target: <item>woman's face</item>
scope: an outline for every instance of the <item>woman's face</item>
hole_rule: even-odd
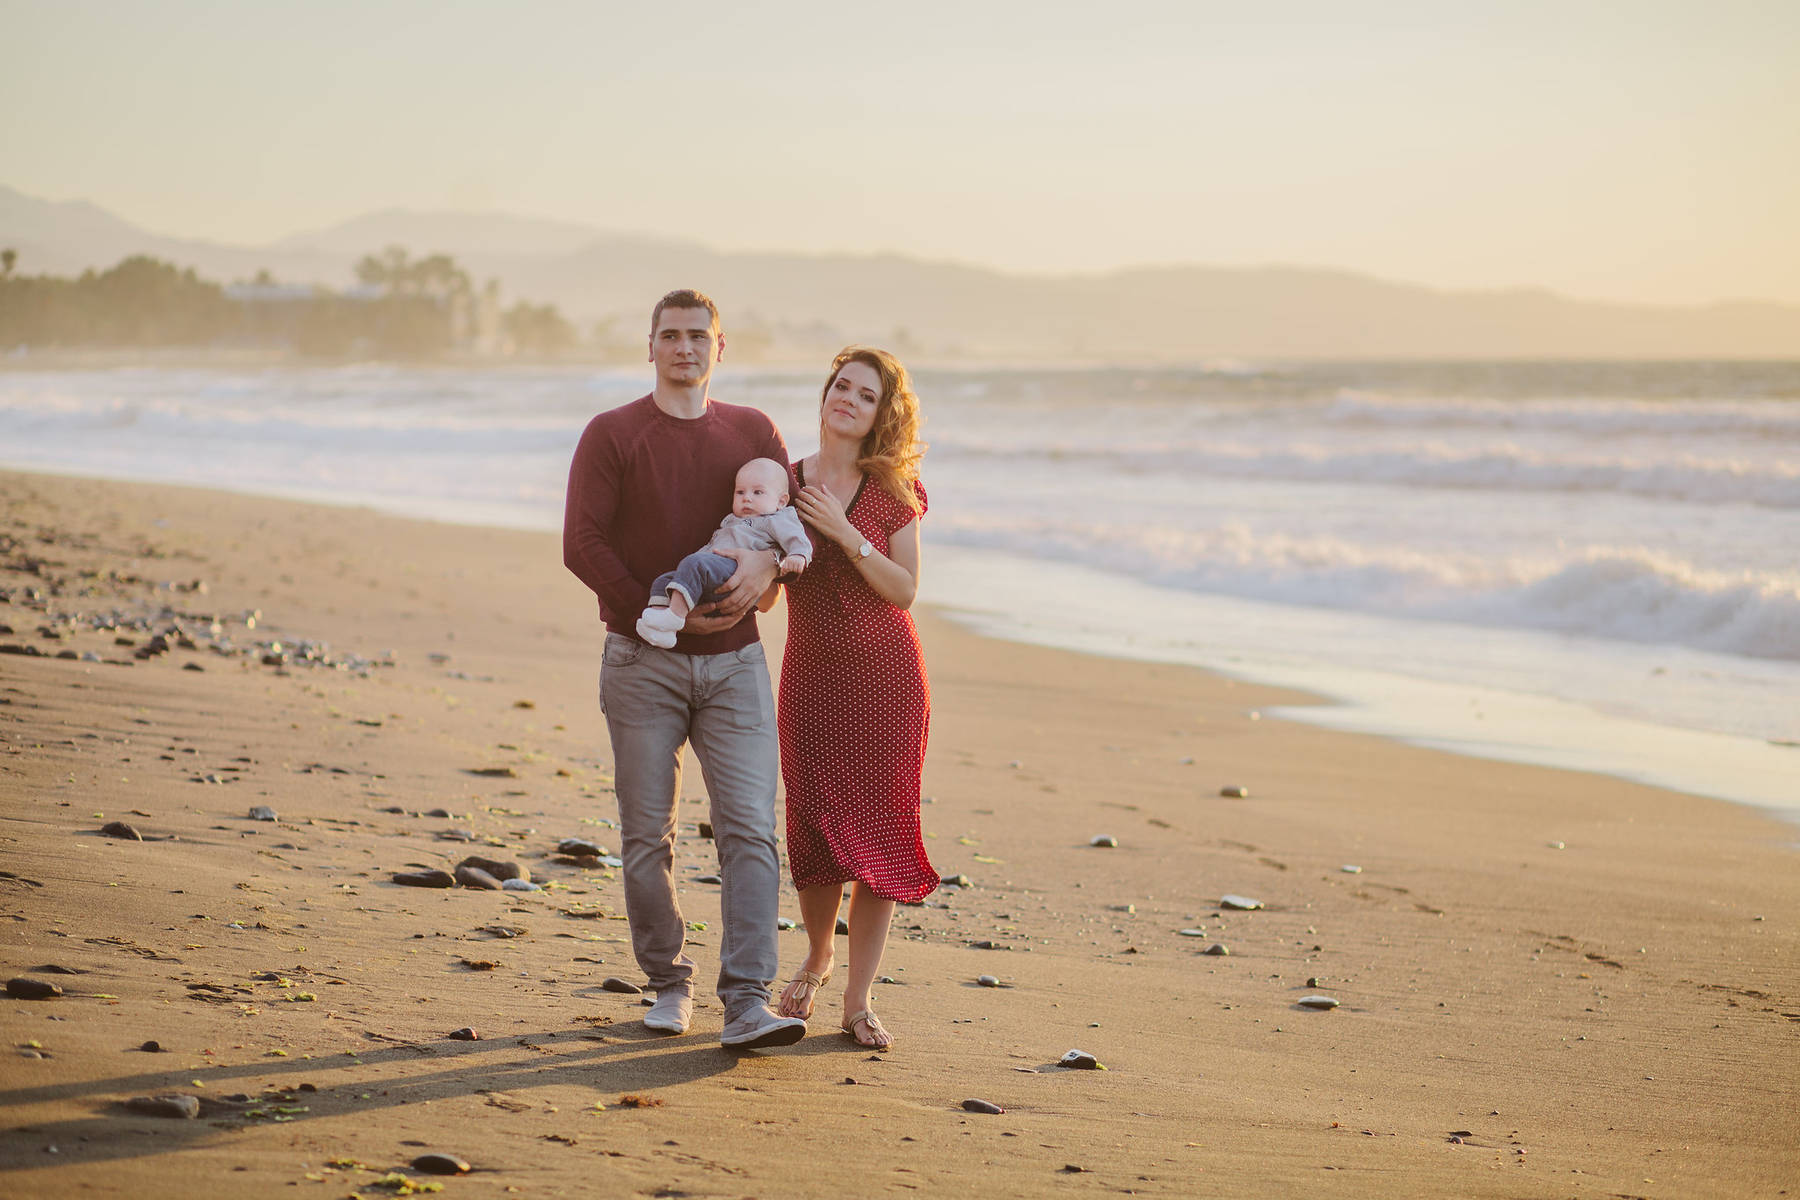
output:
[[[859,441],[871,431],[878,411],[882,386],[879,374],[873,366],[853,360],[841,367],[828,386],[824,399],[821,416],[822,426],[841,437]]]

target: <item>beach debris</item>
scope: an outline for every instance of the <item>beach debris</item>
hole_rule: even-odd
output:
[[[1341,873],[1354,874],[1360,874],[1363,869],[1360,865],[1346,864],[1340,867]]]
[[[409,1163],[415,1170],[434,1175],[460,1175],[468,1173],[473,1169],[468,1162],[456,1156],[435,1152],[418,1156]]]
[[[468,1041],[482,1040],[479,1032],[472,1027],[462,1027],[447,1034],[449,1040]]]
[[[1214,943],[1206,948],[1202,953],[1209,956],[1229,956],[1231,952],[1228,946],[1223,943]]]
[[[984,974],[977,977],[976,982],[978,986],[990,988],[998,988],[1002,986],[1001,982],[998,977],[990,974]]]
[[[1303,1007],[1316,1010],[1328,1010],[1338,1007],[1340,1002],[1332,997],[1320,994],[1314,994],[1300,998],[1296,1003]]]
[[[140,1052],[155,1053],[160,1053],[165,1052],[165,1048],[157,1041],[153,1039],[144,1041],[138,1048]]]
[[[602,980],[600,986],[603,990],[620,994],[637,995],[643,993],[643,988],[618,977],[610,976]]]
[[[961,1108],[965,1111],[990,1115],[1002,1115],[1006,1110],[1001,1106],[985,1099],[970,1098],[962,1101]]]
[[[1311,988],[1318,988],[1324,986],[1321,977],[1315,976],[1307,978],[1305,986]]]
[[[849,932],[849,927],[847,921],[842,917],[838,917],[835,926],[835,933],[838,935],[847,935]]]
[[[1108,905],[1108,911],[1116,912],[1126,914],[1135,914],[1137,911],[1134,904]]]
[[[940,876],[940,886],[952,886],[965,889],[971,887],[972,883],[966,874]]]
[[[722,878],[717,874],[708,873],[695,877],[693,882],[698,884],[717,885],[722,884]]]
[[[1243,911],[1263,909],[1264,905],[1262,901],[1235,894],[1228,894],[1221,897],[1220,904],[1223,908]]]
[[[1552,841],[1547,844],[1548,848],[1556,850],[1563,850],[1567,848],[1563,841]]]
[[[392,882],[404,886],[435,888],[449,888],[455,886],[457,880],[451,873],[440,870],[433,869],[411,872],[400,872],[392,874]]]
[[[501,882],[486,871],[478,867],[459,864],[455,869],[453,878],[456,883],[465,887],[486,890],[501,890],[502,886]]]
[[[1071,1174],[1080,1173],[1085,1173],[1087,1169],[1079,1165],[1073,1164],[1066,1164],[1060,1169],[1059,1173]]]
[[[713,825],[708,821],[700,821],[698,824],[698,836],[703,839],[714,840],[714,834]]]
[[[557,846],[557,853],[573,856],[589,856],[597,858],[607,855],[609,851],[602,846],[586,839],[570,837],[560,840]]]
[[[65,993],[59,985],[45,981],[21,977],[15,977],[6,983],[6,994],[12,998],[27,1000],[45,1000],[61,996]]]
[[[1199,938],[1206,936],[1206,931],[1202,928],[1184,928],[1178,931],[1179,936]]]
[[[542,890],[540,885],[527,879],[514,878],[502,880],[502,889],[508,891],[533,892]]]
[[[530,710],[536,708],[536,703],[528,699],[520,699],[513,702],[513,708],[518,709]]]
[[[1111,835],[1096,835],[1090,839],[1089,846],[1101,848],[1116,848],[1119,844],[1118,839]]]
[[[175,1119],[196,1119],[199,1115],[201,1106],[199,1098],[188,1094],[173,1093],[160,1095],[134,1097],[124,1102],[124,1107],[134,1113],[146,1116]]]
[[[454,815],[446,809],[439,807],[425,812],[421,815],[430,818],[449,819]]]
[[[484,767],[464,768],[466,774],[481,777],[515,779],[519,776],[512,766],[485,766]]]
[[[479,856],[467,856],[457,865],[480,870],[498,881],[513,879],[522,879],[529,880],[530,875],[527,869],[515,861],[490,859]]]
[[[131,825],[122,821],[111,821],[101,827],[100,833],[106,836],[125,840],[144,841],[142,835]]]
[[[473,960],[466,958],[459,958],[460,964],[472,971],[491,971],[496,969],[501,965],[497,962],[490,960]]]
[[[1095,1056],[1087,1052],[1077,1049],[1070,1049],[1058,1061],[1057,1065],[1068,1069],[1091,1070],[1107,1070],[1105,1066],[1099,1062]]]
[[[777,930],[790,931],[797,928],[797,922],[790,918],[780,916],[777,920]]]
[[[272,822],[279,820],[275,809],[266,805],[257,805],[250,808],[247,815],[247,819],[255,821]]]
[[[999,951],[1010,950],[1010,946],[987,939],[972,940],[968,943],[969,947],[974,949]]]
[[[1249,794],[1247,787],[1236,785],[1229,785],[1220,788],[1219,796],[1226,798],[1248,798]]]
[[[625,1094],[620,1096],[617,1103],[619,1107],[630,1108],[647,1108],[663,1106],[664,1102],[661,1098],[645,1094]]]
[[[456,828],[448,828],[437,832],[436,836],[440,840],[460,842],[473,842],[477,840],[476,834],[471,830]]]

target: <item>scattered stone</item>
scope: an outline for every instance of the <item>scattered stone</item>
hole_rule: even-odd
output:
[[[106,836],[125,840],[144,841],[142,835],[131,825],[122,821],[111,821],[104,825],[99,832]]]
[[[839,917],[836,921],[835,931],[837,935],[847,935],[849,932],[849,927],[847,922],[843,917]]]
[[[1115,836],[1107,835],[1096,835],[1090,839],[1089,845],[1093,847],[1106,848],[1115,848],[1120,844]]]
[[[515,779],[519,777],[517,773],[511,766],[490,766],[488,767],[465,768],[465,772],[474,776],[483,777]]]
[[[1071,1049],[1062,1056],[1057,1065],[1065,1068],[1085,1070],[1107,1070],[1105,1066],[1098,1061],[1094,1055],[1078,1049]]]
[[[777,930],[790,931],[797,928],[797,922],[790,918],[782,917],[777,919]]]
[[[621,858],[611,855],[602,855],[599,861],[602,866],[613,868],[623,868],[623,862]]]
[[[501,965],[497,962],[490,960],[473,960],[466,958],[460,958],[459,962],[465,967],[473,971],[491,971],[496,969]]]
[[[644,993],[642,987],[617,977],[607,977],[602,980],[600,985],[603,990],[620,994],[635,995]]]
[[[526,699],[520,699],[513,702],[514,709],[523,709],[528,710],[535,709],[536,705],[534,701]]]
[[[1317,1010],[1328,1010],[1338,1007],[1340,1002],[1336,999],[1325,995],[1316,994],[1302,997],[1297,1002],[1300,1006]]]
[[[1223,787],[1219,789],[1219,794],[1229,800],[1248,800],[1250,796],[1250,788],[1233,786],[1231,787]]]
[[[134,1113],[147,1116],[175,1119],[196,1119],[200,1112],[200,1102],[197,1097],[185,1094],[166,1094],[166,1095],[134,1097],[124,1102],[124,1107]]]
[[[1227,945],[1220,943],[1214,943],[1206,948],[1202,953],[1211,956],[1229,956],[1231,952]]]
[[[995,976],[988,974],[979,975],[976,982],[980,987],[997,988],[1001,986],[1001,981]]]
[[[1228,894],[1220,898],[1220,903],[1223,908],[1243,911],[1263,909],[1264,905],[1262,901],[1234,894]]]
[[[444,808],[439,807],[425,812],[423,815],[429,818],[449,819],[454,815]]]
[[[75,975],[88,973],[86,971],[57,964],[49,963],[26,968],[29,973],[42,973],[64,975]]]
[[[1362,872],[1362,867],[1358,865],[1347,864],[1340,867],[1341,873],[1358,874]]]
[[[523,892],[534,892],[542,890],[540,885],[527,879],[515,878],[503,880],[501,885],[503,890]]]
[[[589,840],[578,838],[564,838],[558,843],[557,852],[565,855],[576,856],[587,856],[598,858],[606,855],[608,851],[603,847]]]
[[[429,1153],[414,1158],[410,1164],[415,1170],[434,1175],[460,1175],[469,1173],[472,1169],[469,1163],[455,1156],[439,1153]]]
[[[164,1052],[164,1048],[157,1040],[147,1040],[142,1043],[138,1049],[143,1052],[152,1053],[159,1053]]]
[[[962,1109],[969,1112],[993,1115],[1003,1114],[1006,1110],[998,1104],[982,1099],[970,1098],[963,1101],[961,1105]]]
[[[529,871],[519,863],[507,860],[498,860],[476,856],[468,856],[461,860],[458,866],[474,868],[481,871],[498,881],[513,879],[530,879]]]
[[[1136,909],[1134,904],[1108,905],[1108,911],[1116,912],[1126,914],[1136,914]]]
[[[464,1027],[450,1032],[447,1036],[450,1040],[469,1041],[481,1040],[480,1034],[472,1027]]]
[[[248,814],[248,819],[256,821],[273,822],[278,819],[276,811],[272,807],[265,805],[257,805],[250,808]]]
[[[455,883],[465,887],[486,890],[502,890],[502,883],[486,871],[479,868],[466,865],[457,865],[453,876]]]
[[[722,878],[717,874],[705,874],[697,877],[692,881],[698,884],[717,885],[722,884]]]
[[[440,840],[469,843],[477,840],[475,833],[471,830],[456,828],[448,828],[437,832],[436,836]]]
[[[1011,950],[1012,947],[988,938],[983,938],[978,941],[969,942],[969,950]]]
[[[376,811],[387,814],[394,814],[403,815],[406,811],[403,807],[396,805],[391,806],[387,806],[377,809]]]
[[[1312,988],[1318,988],[1323,986],[1320,976],[1309,977],[1306,981],[1306,986]]]
[[[1085,1173],[1087,1168],[1074,1164],[1066,1164],[1060,1169],[1060,1173],[1074,1174],[1075,1173]]]
[[[437,888],[449,888],[456,885],[457,880],[451,873],[440,870],[423,870],[425,871],[395,873],[391,878],[394,883],[405,886]]]
[[[15,977],[6,983],[6,994],[12,998],[26,1000],[45,1000],[61,996],[65,993],[59,985],[45,981],[21,977]]]
[[[967,874],[944,875],[940,879],[940,886],[952,886],[965,889],[973,886]]]
[[[1178,931],[1180,936],[1200,938],[1206,936],[1206,931],[1202,928],[1184,928]]]
[[[698,823],[698,834],[702,839],[712,840],[714,837],[714,832],[712,824],[708,821],[702,821]]]

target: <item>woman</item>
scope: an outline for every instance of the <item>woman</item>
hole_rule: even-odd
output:
[[[880,964],[895,902],[917,901],[939,886],[919,833],[920,777],[929,726],[929,689],[911,614],[920,567],[919,521],[928,506],[917,468],[925,447],[918,439],[919,407],[906,369],[882,350],[850,346],[836,357],[822,395],[819,451],[794,465],[790,493],[814,540],[815,558],[798,580],[788,585],[789,629],[780,682],[778,718],[790,864],[809,941],[808,958],[779,998],[781,1015],[808,1017],[833,968],[835,927],[844,882],[852,882],[843,1029],[862,1046],[884,1050],[894,1040],[872,1011],[870,990]]]

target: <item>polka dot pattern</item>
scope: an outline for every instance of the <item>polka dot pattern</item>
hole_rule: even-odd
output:
[[[840,547],[813,533],[816,557],[799,579],[788,585],[789,629],[780,682],[778,716],[790,870],[797,889],[861,880],[879,896],[908,903],[936,889],[940,877],[927,858],[920,831],[920,779],[929,730],[930,694],[919,642],[911,614],[879,597]],[[859,491],[847,514],[852,525],[879,550],[916,515],[871,479]],[[926,495],[922,484],[914,483],[923,516]]]

